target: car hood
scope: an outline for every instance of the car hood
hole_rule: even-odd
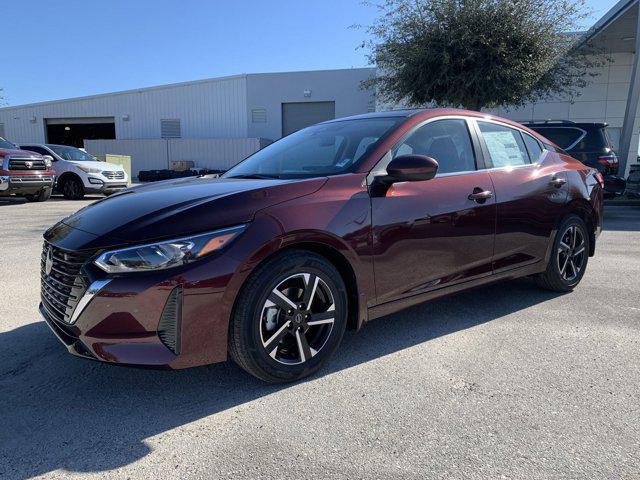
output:
[[[92,161],[67,160],[66,160],[68,162],[74,165],[78,166],[82,166],[92,168],[98,168],[102,171],[118,171],[123,170],[122,166],[106,162]]]
[[[25,150],[15,149],[8,149],[0,148],[0,156],[2,157],[11,155],[12,156],[29,156],[39,158],[41,157],[41,155],[35,152]]]
[[[205,178],[190,177],[144,185],[128,189],[92,204],[64,219],[45,233],[45,239],[63,248],[75,250],[145,242],[164,238],[179,237],[244,223],[251,221],[257,211],[282,202],[310,194],[318,190],[325,183],[326,178],[299,180],[260,180]]]

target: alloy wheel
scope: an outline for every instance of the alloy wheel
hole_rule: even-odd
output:
[[[78,183],[74,180],[68,180],[64,185],[64,192],[67,196],[71,198],[75,198],[79,195],[80,191],[80,189]]]
[[[270,293],[262,308],[260,318],[260,334],[263,347],[268,355],[277,362],[288,365],[301,364],[316,356],[326,344],[333,330],[335,319],[335,300],[327,283],[314,273],[302,272],[290,276],[279,283]]]
[[[581,229],[574,225],[570,225],[561,236],[557,251],[557,265],[561,276],[564,281],[570,283],[574,281],[580,274],[584,265],[586,250],[584,235]]]

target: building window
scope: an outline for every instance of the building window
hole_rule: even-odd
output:
[[[161,138],[181,138],[181,128],[180,119],[161,119]]]
[[[252,123],[266,123],[267,121],[267,116],[266,109],[254,109],[251,111]]]

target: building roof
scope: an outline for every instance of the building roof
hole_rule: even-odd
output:
[[[586,32],[584,41],[594,41],[604,47],[608,52],[634,52],[638,18],[638,6],[639,0],[620,0],[607,12]]]
[[[175,88],[184,87],[194,85],[238,79],[256,75],[290,75],[307,73],[339,72],[365,70],[374,70],[376,67],[362,67],[360,68],[338,69],[315,70],[305,71],[271,72],[259,73],[249,73],[227,76],[209,78],[190,81],[166,84],[155,86],[139,88],[99,94],[47,101],[1,107],[0,111],[5,111],[18,108],[24,108],[87,100],[95,99],[118,95],[138,93]]]

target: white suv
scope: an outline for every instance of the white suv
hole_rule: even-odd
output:
[[[21,144],[20,149],[51,156],[53,160],[53,168],[57,176],[56,190],[60,190],[66,199],[81,199],[87,193],[101,193],[107,195],[128,187],[128,180],[127,175],[122,166],[105,162],[101,162],[82,150],[71,146],[48,144]]]

